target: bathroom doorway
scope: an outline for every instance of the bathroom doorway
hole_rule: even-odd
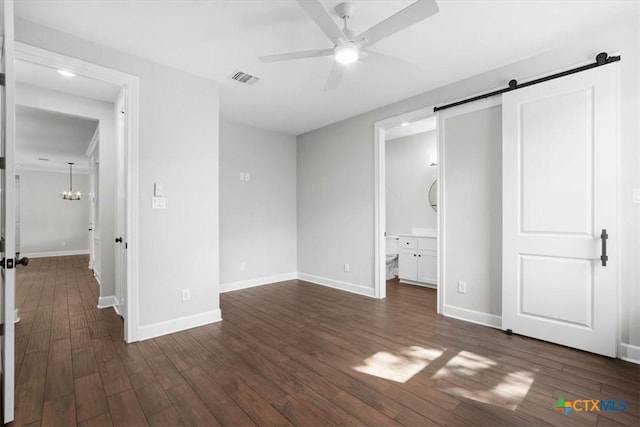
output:
[[[376,297],[382,299],[387,297],[387,285],[392,286],[403,284],[437,290],[438,276],[438,232],[437,195],[438,191],[437,120],[432,108],[427,108],[392,117],[375,124],[375,172],[376,182],[375,221],[376,226],[375,245],[376,262],[375,283]]]

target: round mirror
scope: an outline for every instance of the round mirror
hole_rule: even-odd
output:
[[[431,184],[428,194],[428,196],[429,202],[433,210],[437,212],[437,199],[438,201],[437,190],[438,186],[437,185],[437,180],[433,180],[435,181]]]

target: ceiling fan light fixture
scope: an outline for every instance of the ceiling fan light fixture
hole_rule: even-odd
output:
[[[57,70],[59,74],[60,74],[65,77],[69,78],[77,76],[76,75],[76,74],[70,71],[62,69]]]
[[[354,46],[339,46],[335,48],[335,60],[339,63],[345,65],[353,63],[357,61],[359,57],[359,50]]]

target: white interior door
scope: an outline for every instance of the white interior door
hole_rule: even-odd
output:
[[[617,65],[612,64],[503,94],[503,329],[510,329],[516,333],[608,356],[616,356],[617,328],[617,226],[616,217],[617,195],[616,169],[617,147]],[[603,246],[602,229],[607,229],[608,262],[605,267],[601,258]]]
[[[122,89],[115,106],[115,120],[116,126],[117,148],[116,169],[117,167],[117,195],[116,218],[116,231],[117,235],[115,261],[115,283],[116,297],[118,301],[117,311],[125,320],[127,316],[126,309],[126,271],[127,273],[126,253],[128,245],[127,239],[126,216],[126,156],[125,142],[126,136],[125,107],[125,89]]]
[[[14,54],[13,1],[3,1],[0,6],[2,46],[0,70],[4,76],[4,85],[0,102],[1,118],[0,157],[4,157],[4,166],[0,172],[0,231],[2,243],[2,252],[1,256],[5,261],[5,265],[0,274],[0,280],[2,304],[2,312],[0,318],[4,326],[4,334],[1,341],[2,351],[2,398],[4,422],[8,423],[14,419],[14,402],[15,364],[14,343],[15,275],[15,179],[14,155],[15,147],[15,111]]]

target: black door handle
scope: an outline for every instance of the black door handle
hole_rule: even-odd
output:
[[[606,231],[606,229],[602,229],[602,231],[601,236],[600,234],[602,244],[601,251],[601,256],[600,258],[602,263],[602,267],[607,265],[608,258],[607,253],[607,243],[608,235]]]
[[[123,241],[122,237],[117,237],[116,239],[115,237],[115,242],[117,243],[121,243]]]
[[[1,268],[12,269],[15,267],[13,266],[21,265],[26,267],[29,263],[29,259],[26,257],[21,257],[23,258],[8,259],[2,258],[0,261],[0,266]]]
[[[88,231],[93,231],[93,229],[91,228],[89,228]]]

